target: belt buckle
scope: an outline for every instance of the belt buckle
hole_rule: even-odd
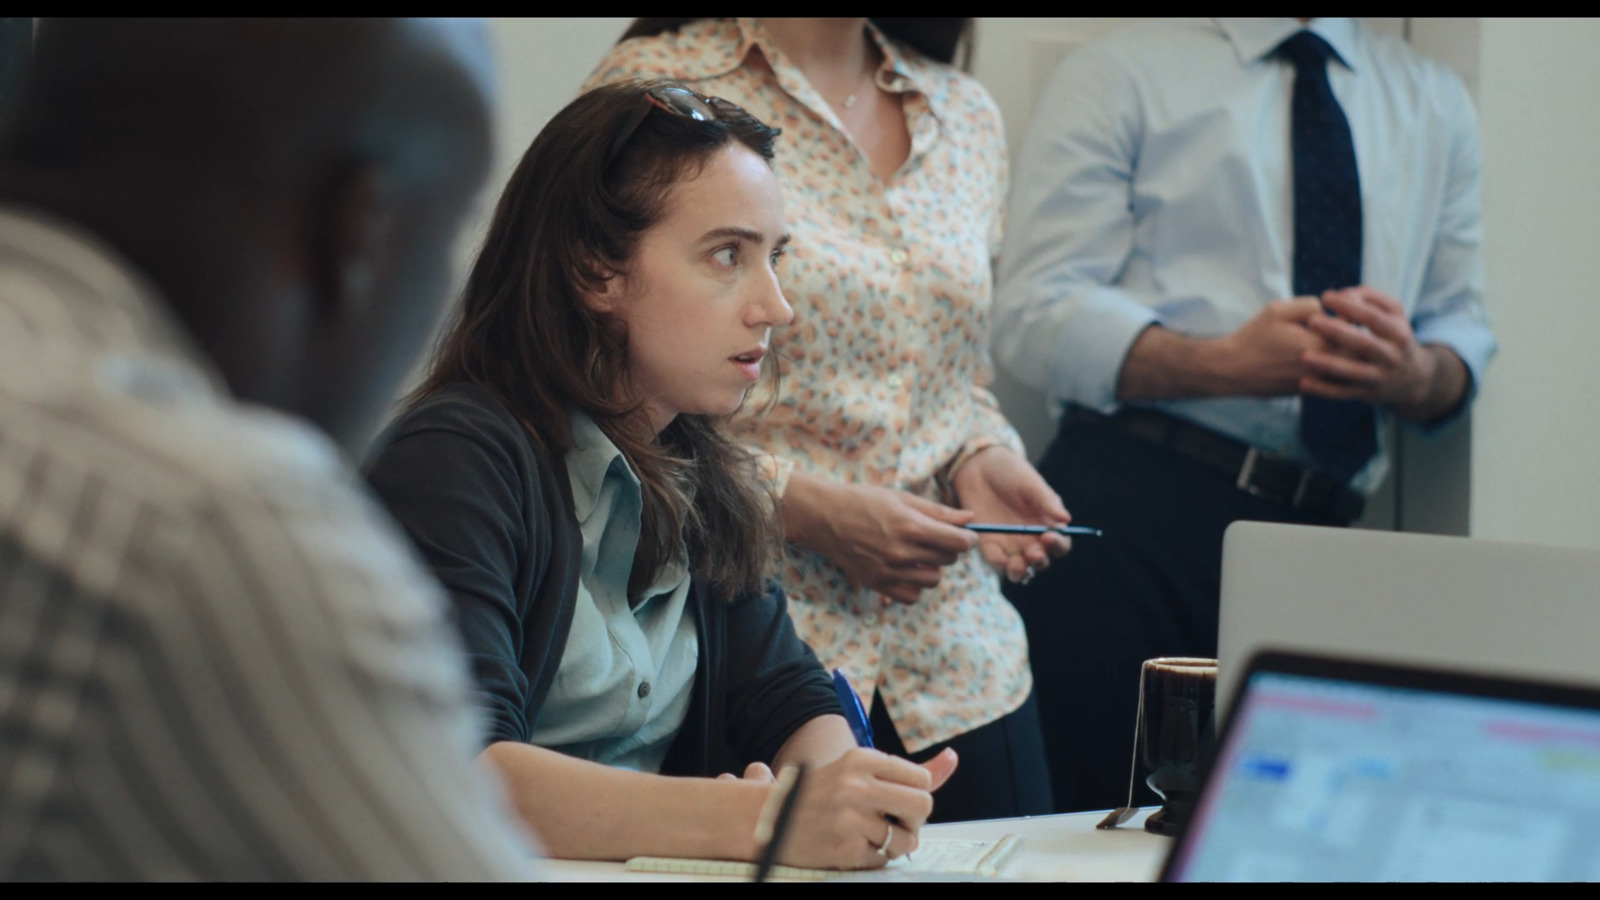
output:
[[[1236,487],[1240,490],[1257,498],[1266,499],[1262,491],[1250,481],[1259,455],[1257,447],[1251,446],[1248,450],[1236,480]]]
[[[1301,472],[1290,503],[1291,508],[1301,508],[1313,474],[1312,468],[1304,468]]]

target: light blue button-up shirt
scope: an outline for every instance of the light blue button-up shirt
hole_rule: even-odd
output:
[[[658,772],[686,717],[699,656],[699,643],[692,610],[688,607],[691,578],[684,548],[662,568],[637,605],[631,604],[627,588],[641,532],[642,488],[621,452],[586,413],[572,411],[573,447],[564,455],[582,540],[580,578],[568,640],[530,742],[574,756],[622,768]]]
[[[1135,338],[1152,323],[1198,338],[1230,334],[1272,300],[1293,296],[1292,172],[1289,135],[1294,67],[1272,55],[1278,44],[1304,26],[1295,19],[1218,19],[1148,23],[1117,31],[1070,53],[1044,87],[1017,161],[995,311],[996,354],[1020,380],[1051,395],[1111,414],[1121,365]],[[1466,363],[1474,393],[1496,345],[1484,312],[1479,193],[1480,161],[1475,112],[1459,79],[1446,66],[1419,55],[1399,39],[1372,31],[1354,19],[1316,19],[1309,24],[1340,56],[1329,63],[1329,82],[1350,123],[1360,180],[1363,222],[1362,282],[1404,302],[1419,341],[1447,345]],[[1149,405],[1237,438],[1279,458],[1311,464],[1299,437],[1299,396],[1229,397],[1159,401]],[[1351,486],[1372,491],[1387,469],[1386,432],[1380,428],[1380,452]]]

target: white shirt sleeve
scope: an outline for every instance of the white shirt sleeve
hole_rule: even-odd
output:
[[[1444,195],[1433,241],[1412,316],[1413,330],[1419,342],[1446,345],[1463,361],[1471,377],[1468,392],[1458,410],[1466,410],[1475,395],[1497,346],[1482,302],[1485,294],[1482,247],[1481,202],[1481,153],[1475,112],[1469,95],[1455,76],[1440,65],[1436,74],[1439,79],[1438,94],[1448,98],[1453,110],[1448,120],[1452,130],[1451,151]]]
[[[1158,319],[1151,305],[1112,285],[1132,253],[1135,223],[1130,202],[1141,129],[1134,87],[1128,75],[1103,48],[1085,47],[1070,54],[1045,85],[1017,156],[995,313],[995,346],[998,358],[1022,381],[1055,397],[1110,412],[1116,408],[1116,384],[1127,350],[1142,331]]]

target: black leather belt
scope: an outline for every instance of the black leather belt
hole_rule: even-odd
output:
[[[1255,447],[1185,421],[1152,410],[1127,408],[1110,417],[1074,404],[1065,410],[1066,423],[1106,426],[1165,447],[1229,478],[1239,490],[1271,503],[1348,523],[1360,517],[1366,501],[1363,495],[1341,485],[1318,471],[1263,455]]]

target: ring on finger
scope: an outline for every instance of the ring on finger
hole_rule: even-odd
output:
[[[889,823],[885,838],[881,845],[877,849],[877,855],[887,858],[889,845],[892,840],[894,827],[892,823]]]

